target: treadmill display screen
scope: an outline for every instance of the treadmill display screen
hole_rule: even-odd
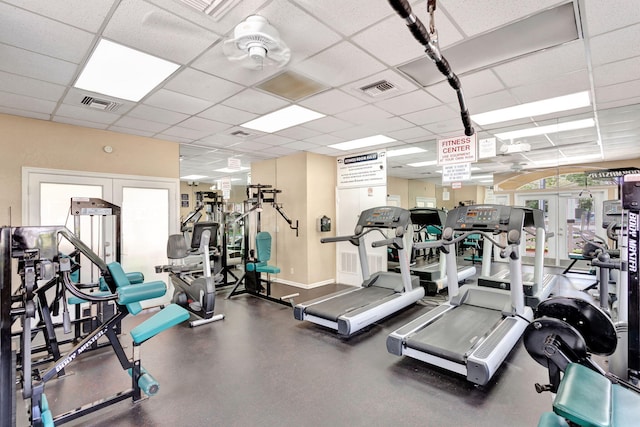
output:
[[[358,223],[364,227],[373,227],[394,228],[398,226],[406,226],[410,219],[409,211],[396,207],[387,206],[383,207],[372,208],[362,212]]]

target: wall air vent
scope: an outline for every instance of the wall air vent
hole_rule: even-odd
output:
[[[182,3],[210,16],[217,21],[219,20],[235,6],[241,1],[239,0],[178,0]]]
[[[82,104],[94,109],[108,111],[114,111],[118,109],[122,104],[112,101],[107,100],[99,99],[89,96],[85,96],[81,101]]]
[[[385,93],[393,92],[398,90],[397,86],[387,80],[382,80],[377,82],[360,87],[359,90],[372,97],[375,97]]]

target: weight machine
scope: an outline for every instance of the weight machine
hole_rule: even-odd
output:
[[[287,223],[290,229],[295,230],[298,238],[299,224],[297,219],[295,223],[286,215],[281,204],[277,202],[277,195],[283,191],[276,189],[269,185],[256,184],[248,185],[246,190],[247,198],[244,203],[244,213],[233,222],[242,222],[244,229],[244,237],[243,260],[245,267],[244,273],[237,280],[232,290],[226,299],[232,298],[233,296],[246,293],[283,304],[291,304],[294,297],[300,295],[296,293],[277,298],[271,296],[271,281],[262,279],[259,270],[250,271],[253,265],[262,260],[259,253],[257,258],[255,249],[249,249],[252,243],[261,232],[261,215],[264,204],[270,204]],[[280,272],[279,268],[271,266],[270,272]],[[251,214],[255,214],[255,222],[248,221]],[[244,288],[239,290],[239,285],[244,282]],[[262,286],[262,282],[266,283],[266,288]]]
[[[166,291],[166,284],[160,281],[132,284],[118,262],[107,263],[64,226],[29,227],[5,228],[0,229],[0,246],[2,269],[0,287],[2,291],[2,332],[1,343],[2,368],[12,364],[13,355],[5,348],[11,323],[18,318],[22,323],[21,351],[24,356],[21,381],[23,398],[30,400],[29,413],[31,424],[38,427],[64,423],[129,398],[135,401],[143,399],[143,392],[150,397],[160,389],[156,380],[140,365],[140,345],[157,334],[189,318],[188,312],[175,304],[170,304],[137,326],[130,332],[133,343],[133,359],[127,358],[117,335],[117,325],[129,314],[135,315],[142,311],[141,301],[163,296]],[[36,302],[39,293],[47,289],[48,283],[62,281],[66,290],[79,300],[97,303],[112,301],[116,308],[113,314],[87,335],[71,350],[43,372],[32,376],[31,353],[31,322],[36,312]],[[66,412],[54,417],[44,392],[46,383],[58,374],[102,337],[108,339],[122,367],[131,377],[131,388],[111,396]],[[77,252],[85,257],[98,268],[106,287],[105,291],[85,293],[86,288],[72,280],[73,269],[70,257],[60,255],[60,243],[62,239],[71,244]],[[11,269],[12,259],[16,259],[21,282],[19,298],[7,298],[7,291],[11,286]],[[15,380],[3,381],[1,388],[3,414],[0,419],[5,420],[4,412],[10,404],[8,395],[15,392]],[[17,306],[7,306],[7,302],[17,302]],[[14,378],[10,373],[5,378]]]

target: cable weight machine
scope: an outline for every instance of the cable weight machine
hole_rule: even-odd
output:
[[[246,293],[286,305],[290,305],[297,293],[276,298],[271,296],[271,281],[262,279],[259,271],[248,271],[248,265],[261,261],[260,254],[256,254],[256,248],[250,249],[261,231],[261,215],[265,204],[270,204],[287,223],[291,229],[296,231],[296,237],[299,237],[299,222],[291,220],[284,211],[281,203],[277,203],[277,195],[283,191],[275,188],[270,185],[254,184],[246,187],[247,198],[244,203],[244,213],[233,221],[236,223],[242,223],[244,231],[243,260],[245,269],[226,299],[232,298],[233,296]],[[238,289],[241,283],[245,283],[243,289]],[[254,214],[255,221],[248,220]],[[262,286],[261,282],[266,283],[266,288]]]

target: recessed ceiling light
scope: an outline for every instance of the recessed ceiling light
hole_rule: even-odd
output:
[[[437,160],[432,160],[434,161],[425,161],[421,162],[413,163],[408,164],[408,166],[415,167],[419,167],[436,165],[437,164]],[[439,171],[440,173],[442,172],[440,171]]]
[[[538,161],[534,161],[536,166],[551,166],[563,164],[571,164],[584,162],[586,161],[601,160],[602,158],[601,154],[597,153],[598,154],[591,154],[579,156],[567,157],[561,157],[550,159],[546,159]]]
[[[74,86],[77,88],[107,95],[131,101],[137,102],[179,68],[179,65],[134,49],[103,39],[101,39],[95,49],[76,82]]]
[[[325,115],[296,105],[292,105],[268,114],[240,125],[242,127],[256,130],[268,133],[271,133],[320,118],[325,117]]]
[[[511,140],[515,139],[546,134],[554,134],[560,132],[586,128],[593,127],[595,126],[595,122],[593,118],[586,119],[543,126],[542,126],[495,134],[494,136],[501,140]]]
[[[329,145],[330,148],[341,150],[349,150],[367,147],[396,141],[395,139],[388,137],[384,135],[375,135],[373,136],[367,137],[344,142],[336,144]]]
[[[426,152],[427,150],[417,147],[409,147],[405,148],[392,150],[388,150],[386,154],[387,157],[394,157],[412,154],[423,153],[421,152]]]
[[[472,180],[479,180],[493,178],[493,175],[491,174],[487,174],[483,175],[473,175],[469,178]]]
[[[195,174],[193,175],[181,176],[180,179],[183,180],[197,180],[207,178],[207,176],[203,175],[195,175]]]
[[[228,173],[232,173],[245,171],[251,169],[248,167],[242,167],[238,170],[239,169],[232,169],[227,167],[227,168],[216,169],[215,172]]]
[[[485,125],[508,121],[528,117],[532,117],[585,107],[590,105],[590,98],[588,90],[577,93],[533,102],[473,115],[470,118],[479,125]]]

